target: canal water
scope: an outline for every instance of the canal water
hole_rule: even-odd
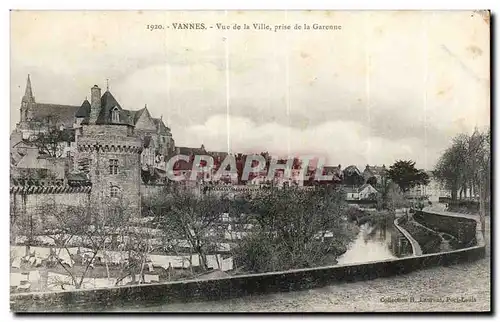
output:
[[[337,259],[339,265],[344,264],[350,264],[399,258],[394,253],[394,244],[397,236],[397,232],[394,226],[389,224],[373,225],[366,223],[360,226],[360,230],[355,240],[351,244],[346,252]]]

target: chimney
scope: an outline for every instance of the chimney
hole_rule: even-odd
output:
[[[101,89],[96,85],[94,85],[91,89],[91,108],[90,113],[89,124],[95,124],[99,115],[101,108]]]

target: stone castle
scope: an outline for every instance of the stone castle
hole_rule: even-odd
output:
[[[61,181],[64,186],[72,186],[91,185],[90,194],[90,203],[99,205],[108,200],[120,200],[127,209],[139,215],[141,204],[140,188],[142,172],[153,171],[160,158],[165,159],[174,152],[174,142],[169,128],[163,123],[162,118],[153,118],[146,107],[136,111],[124,109],[107,89],[103,94],[97,84],[90,89],[90,103],[86,98],[80,106],[40,103],[36,102],[29,75],[28,76],[25,93],[21,100],[20,121],[11,135],[11,179],[18,185],[26,180],[47,179]],[[53,149],[46,148],[47,153],[43,153],[44,145],[57,147]]]

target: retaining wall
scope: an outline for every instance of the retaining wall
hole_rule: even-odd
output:
[[[425,211],[426,212],[416,211],[413,217],[415,221],[433,230],[449,234],[457,238],[459,242],[459,247],[465,247],[470,246],[476,243],[476,236],[477,222],[463,215],[447,215]]]
[[[411,246],[412,250],[413,256],[421,256],[423,253],[421,248],[419,244],[407,230],[400,226],[401,225],[405,225],[408,220],[406,216],[404,217],[395,218],[394,223],[395,226],[409,242]]]
[[[140,305],[194,301],[219,300],[250,295],[277,292],[284,292],[319,287],[338,282],[350,282],[410,273],[410,272],[439,265],[448,265],[477,260],[485,256],[485,245],[482,238],[476,238],[478,242],[476,246],[448,252],[383,261],[377,261],[354,265],[342,265],[257,274],[236,276],[210,280],[197,280],[145,285],[140,285],[88,290],[21,294],[11,295],[11,310],[16,311],[33,311],[42,310],[59,311],[105,310],[107,306]]]

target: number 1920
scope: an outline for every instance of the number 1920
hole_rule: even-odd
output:
[[[159,30],[164,29],[164,26],[162,25],[155,24],[153,25],[147,25],[146,28],[147,30],[151,30],[151,31],[155,30]]]

